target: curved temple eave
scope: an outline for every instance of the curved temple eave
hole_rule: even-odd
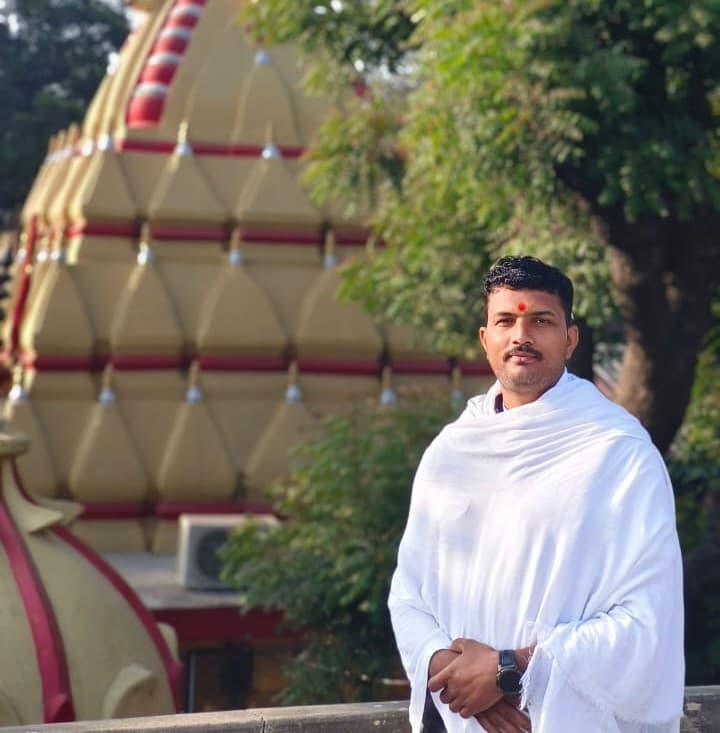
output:
[[[13,470],[8,472],[6,463],[0,475],[0,543],[7,556],[13,576],[26,613],[26,618],[31,631],[35,649],[35,656],[42,684],[43,719],[45,723],[71,722],[75,717],[70,679],[65,652],[57,621],[39,575],[21,535],[5,502],[5,492],[9,481],[13,481],[19,490],[15,477],[17,473],[13,460]]]

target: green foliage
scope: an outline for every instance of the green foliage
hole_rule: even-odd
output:
[[[244,13],[252,23],[256,36],[278,42],[297,41],[310,52],[332,62],[317,79],[330,77],[336,81],[334,74],[352,69],[356,73],[373,68],[384,68],[394,72],[403,59],[405,46],[413,30],[413,24],[400,3],[395,0],[326,0],[272,0],[272,2],[257,2]]]
[[[13,0],[0,15],[0,96],[3,100],[0,116],[0,223],[4,218],[9,225],[13,213],[21,204],[44,157],[49,137],[72,122],[80,120],[106,69],[109,54],[117,48],[127,32],[127,24],[121,9],[101,0]],[[18,28],[11,29],[8,21],[11,10]]]
[[[378,203],[373,224],[385,246],[346,269],[342,293],[388,321],[413,324],[435,348],[454,354],[471,356],[479,314],[478,282],[487,265],[500,255],[522,250],[566,267],[578,285],[577,312],[593,326],[608,320],[613,310],[609,289],[607,234],[591,226],[600,209],[630,221],[649,216],[668,221],[702,215],[703,207],[720,208],[718,121],[720,106],[720,7],[715,0],[609,0],[522,0],[518,2],[455,0],[397,0],[393,2],[344,2],[318,16],[312,2],[300,5],[288,0],[264,0],[249,11],[264,37],[297,41],[319,58],[309,75],[337,93],[338,105],[314,145],[308,179],[320,201],[341,195]],[[349,80],[356,80],[362,67],[368,93],[348,102]],[[382,25],[368,22],[376,11],[385,17]]]
[[[657,267],[657,291],[667,297],[666,310],[690,313],[718,283],[717,268],[709,267],[684,281],[677,262],[711,262],[706,250],[714,245],[695,226],[693,238],[682,240],[683,224],[711,222],[720,210],[720,3],[716,0],[400,0],[382,4],[404,28],[397,36],[375,27],[374,49],[362,18],[380,3],[336,2],[331,26],[312,17],[311,5],[283,0],[265,0],[252,6],[250,16],[261,17],[263,36],[294,40],[318,56],[309,74],[316,87],[335,91],[336,107],[313,147],[307,178],[321,202],[339,195],[372,203],[376,246],[345,268],[341,293],[387,321],[413,324],[426,342],[451,355],[472,356],[476,328],[482,317],[480,277],[500,254],[533,253],[567,270],[577,285],[576,312],[595,328],[612,318],[608,260],[612,248],[641,262],[646,255]],[[699,359],[694,393],[683,427],[670,452],[683,547],[688,552],[709,539],[707,499],[718,486],[718,396],[720,390],[717,348],[710,345]],[[638,328],[631,315],[655,307],[639,291],[625,284],[623,315],[634,337]],[[710,598],[712,638],[720,638],[720,605]],[[720,642],[713,641],[697,658],[716,655],[713,668],[720,679]],[[647,357],[661,359],[665,345],[648,333]],[[364,94],[348,100],[350,85],[363,73]],[[633,235],[641,230],[654,233],[641,253]],[[655,404],[662,407],[664,394],[655,394]]]
[[[715,325],[708,335],[706,346],[699,358],[692,398],[683,424],[668,453],[668,464],[675,490],[679,533],[686,561],[686,663],[688,684],[717,684],[720,679],[720,576],[717,571],[717,560],[720,555],[720,298],[716,298],[713,311]]]
[[[249,525],[234,534],[222,552],[224,578],[239,590],[242,609],[282,609],[286,626],[306,632],[303,651],[287,668],[289,682],[281,697],[285,703],[317,703],[372,699],[374,682],[394,672],[396,655],[386,602],[398,544],[407,514],[412,477],[424,448],[451,414],[449,405],[424,399],[412,399],[395,408],[363,407],[346,416],[328,418],[298,454],[299,463],[287,483],[274,486],[275,510],[286,519],[275,529],[269,532],[259,525]]]
[[[667,455],[668,465],[676,492],[680,535],[684,550],[689,551],[698,546],[706,536],[708,515],[702,510],[708,493],[720,494],[720,298],[716,298],[713,311],[715,325],[708,335],[706,346],[699,356],[692,397],[684,422]],[[720,657],[717,665],[720,672]]]

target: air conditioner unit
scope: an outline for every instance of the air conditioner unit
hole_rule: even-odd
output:
[[[177,578],[180,585],[188,589],[205,590],[229,590],[228,586],[219,579],[221,562],[217,556],[218,549],[226,542],[231,531],[250,521],[260,521],[270,529],[278,520],[271,514],[255,515],[240,514],[236,515],[222,514],[181,514],[179,518],[179,527],[177,565]]]

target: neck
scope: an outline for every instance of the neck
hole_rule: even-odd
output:
[[[554,387],[560,380],[564,373],[563,371],[554,382],[539,391],[527,392],[516,392],[507,390],[501,387],[498,397],[504,410],[508,410],[517,407],[534,402],[538,399],[546,392]]]

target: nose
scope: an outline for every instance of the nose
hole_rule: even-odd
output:
[[[532,330],[527,319],[521,317],[516,319],[513,329],[513,343],[519,344],[532,343],[533,341]]]

